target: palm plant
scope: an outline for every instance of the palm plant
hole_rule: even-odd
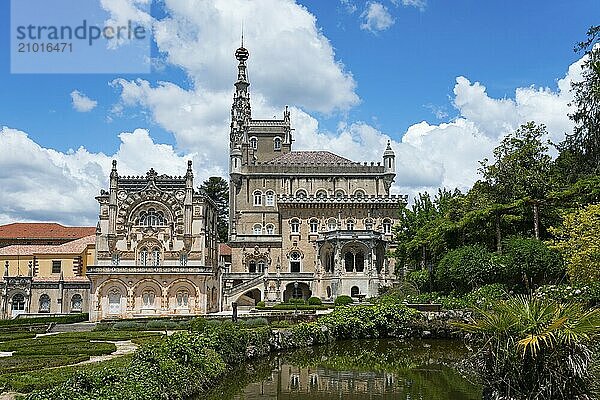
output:
[[[565,304],[532,296],[518,296],[499,302],[489,310],[478,310],[479,318],[466,324],[457,324],[460,328],[475,335],[480,340],[481,348],[475,359],[476,366],[481,375],[485,385],[491,390],[495,399],[529,399],[542,400],[575,399],[580,400],[591,399],[591,385],[594,379],[595,372],[590,369],[592,359],[591,342],[600,332],[600,309],[585,310],[582,305],[574,303]]]

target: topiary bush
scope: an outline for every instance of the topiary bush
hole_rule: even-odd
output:
[[[266,305],[264,301],[260,301],[256,304],[256,308],[265,308]]]
[[[118,330],[126,330],[130,331],[141,330],[144,328],[144,325],[134,321],[128,321],[124,320],[126,321],[119,321],[115,323],[114,322],[113,329]]]
[[[307,300],[308,305],[322,305],[322,300],[318,297],[313,297],[315,296],[311,297]]]
[[[341,306],[345,306],[353,303],[354,300],[349,296],[345,295],[340,295],[335,299],[334,304],[336,307]]]

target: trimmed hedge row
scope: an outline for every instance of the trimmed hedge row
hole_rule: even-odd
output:
[[[0,320],[0,326],[32,325],[36,325],[53,323],[60,324],[65,324],[88,321],[89,317],[89,313],[78,313],[80,314],[75,314],[60,316],[38,317],[24,317],[13,319],[8,319]]]

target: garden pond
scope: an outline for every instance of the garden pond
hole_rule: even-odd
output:
[[[482,400],[482,388],[467,377],[462,376],[457,369],[457,364],[470,354],[467,349],[460,341],[430,340],[362,340],[358,341],[344,341],[325,346],[318,346],[276,354],[244,364],[230,373],[226,379],[209,393],[197,398],[214,400],[221,399],[249,400],[254,399],[293,399],[298,400],[345,399],[460,400]]]

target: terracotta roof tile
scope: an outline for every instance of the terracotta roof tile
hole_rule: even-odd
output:
[[[0,255],[23,255],[46,254],[79,254],[83,252],[88,245],[95,244],[95,235],[91,235],[59,245],[13,245],[0,248]]]
[[[268,162],[268,164],[293,164],[316,163],[322,163],[335,164],[339,163],[344,164],[355,164],[352,161],[328,151],[292,151],[277,157]]]
[[[13,223],[0,226],[0,239],[76,239],[95,234],[96,227],[69,227],[61,225],[57,223]]]

